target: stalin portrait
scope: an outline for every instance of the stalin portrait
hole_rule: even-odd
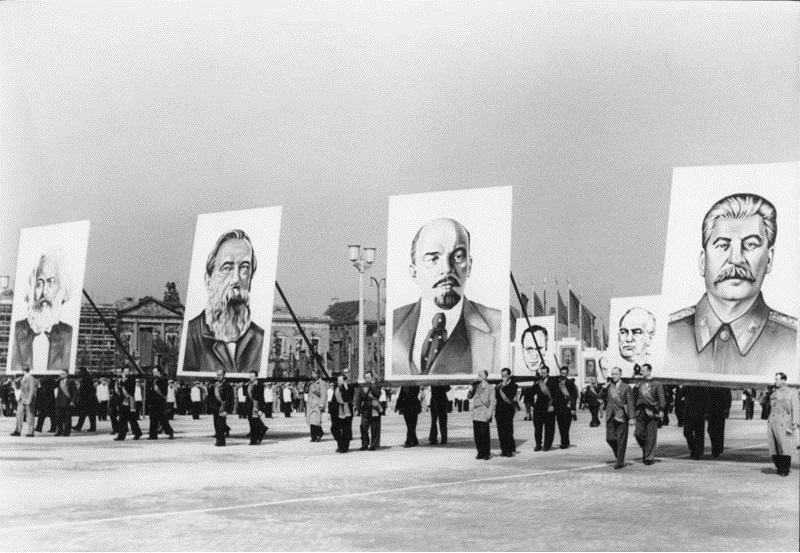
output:
[[[702,247],[699,258],[699,274],[704,279],[706,291],[697,304],[671,314],[668,327],[666,365],[676,371],[725,375],[752,375],[765,376],[794,365],[796,353],[797,319],[770,308],[762,293],[762,285],[773,266],[777,233],[777,213],[774,205],[764,198],[754,194],[741,193],[728,196],[715,203],[706,214],[702,223]]]

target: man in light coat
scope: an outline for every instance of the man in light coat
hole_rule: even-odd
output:
[[[29,365],[23,366],[23,375],[20,381],[20,398],[18,404],[16,418],[16,430],[10,435],[15,436],[20,436],[22,431],[23,421],[27,421],[27,431],[24,436],[30,437],[34,437],[34,419],[33,408],[35,402],[38,385],[37,380],[31,374]]]
[[[495,387],[487,382],[488,371],[483,370],[478,373],[479,380],[473,383],[472,387],[468,394],[467,398],[472,401],[472,415],[474,436],[477,452],[476,459],[490,460],[490,424],[494,416],[496,406]]]

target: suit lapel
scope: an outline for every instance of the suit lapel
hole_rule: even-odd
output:
[[[224,342],[217,341],[215,340],[212,346],[212,350],[217,358],[225,367],[226,372],[236,372],[235,367],[233,367],[231,359]]]
[[[472,374],[473,358],[469,352],[470,346],[468,340],[463,317],[462,317],[457,324],[453,331],[452,336],[449,337],[429,368],[429,374],[454,374],[463,373]]]
[[[246,332],[237,343],[235,351],[236,353],[236,370],[243,365],[243,359],[248,346],[253,339],[255,334],[252,330],[252,322]],[[260,366],[255,369],[260,371]]]
[[[495,338],[491,333],[489,325],[478,311],[474,308],[472,303],[465,298],[463,312],[463,318],[466,328],[466,335],[471,355],[471,366],[478,368],[484,368],[490,372],[494,372],[494,348]]]
[[[413,350],[413,343],[419,319],[421,309],[419,300],[409,311],[403,320],[394,322],[394,329],[392,359],[392,363],[395,374],[419,374],[419,369],[416,364],[415,360],[411,359]]]

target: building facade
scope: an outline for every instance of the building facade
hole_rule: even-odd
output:
[[[330,360],[329,364],[332,373],[346,373],[353,382],[358,379],[358,347],[359,341],[358,318],[358,300],[331,303],[325,313],[330,319]],[[377,379],[382,380],[385,374],[384,349],[385,329],[385,321],[382,317],[379,325],[377,314],[377,303],[365,299],[364,306],[365,340],[365,356],[364,363],[365,371],[371,370]]]

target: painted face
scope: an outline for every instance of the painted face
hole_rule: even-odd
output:
[[[573,367],[574,361],[574,354],[572,349],[564,349],[562,353],[563,363],[570,368]]]
[[[40,309],[46,306],[52,308],[58,302],[56,297],[60,292],[60,284],[58,280],[56,263],[52,258],[45,257],[37,270],[36,279],[34,286],[33,295],[36,307]]]
[[[651,322],[649,315],[643,310],[635,309],[626,314],[620,322],[619,333],[619,351],[622,358],[629,362],[637,362],[641,360],[649,348],[652,338],[645,327]]]
[[[770,272],[774,253],[774,247],[769,247],[763,220],[758,214],[740,219],[722,218],[715,222],[704,250],[700,256],[699,264],[700,274],[704,277],[706,289],[711,296],[722,301],[739,301],[756,297],[760,291],[765,275]]]
[[[247,241],[242,239],[232,239],[224,242],[218,252],[213,273],[208,279],[207,285],[224,292],[224,298],[230,302],[242,301],[246,303],[247,293],[250,289],[252,270],[252,250]]]
[[[463,295],[466,282],[470,274],[472,262],[469,251],[469,239],[465,229],[459,224],[449,219],[437,219],[429,223],[423,228],[417,241],[414,262],[410,267],[411,275],[419,287],[421,298],[432,300],[439,308],[449,309],[456,305]]]
[[[534,338],[530,333],[526,333],[523,338],[522,347],[522,351],[523,361],[527,369],[534,373],[538,370],[541,365],[541,359],[539,355],[540,350],[543,356],[547,349],[547,336],[541,331],[533,331],[535,335],[536,342],[534,342]],[[539,349],[535,348],[538,343]]]

